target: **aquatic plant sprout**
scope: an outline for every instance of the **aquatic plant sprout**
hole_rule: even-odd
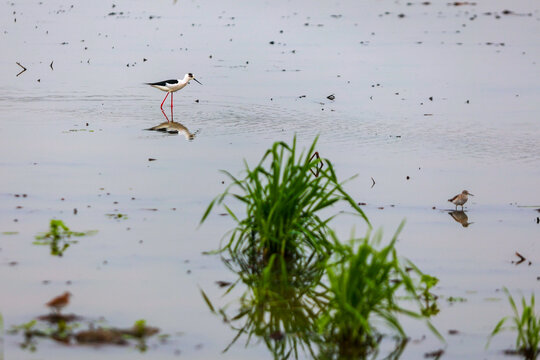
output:
[[[321,211],[329,208],[339,202],[348,203],[355,214],[359,216],[369,225],[367,217],[338,181],[332,165],[328,159],[312,158],[317,141],[317,137],[307,151],[298,154],[295,136],[291,147],[283,142],[276,142],[264,155],[259,163],[252,169],[245,162],[246,176],[240,179],[227,172],[223,171],[232,181],[225,191],[211,202],[202,218],[201,223],[205,221],[215,204],[222,204],[237,224],[229,240],[222,250],[227,249],[233,252],[249,249],[268,255],[275,253],[290,257],[308,254],[313,252],[321,256],[328,256],[333,246],[329,239],[329,223],[336,215],[325,217],[320,216]],[[230,196],[245,204],[247,215],[243,218],[239,217],[223,201]],[[319,168],[319,173],[317,177],[310,172],[315,168]]]
[[[69,240],[73,237],[81,237],[89,235],[93,235],[98,232],[94,230],[83,232],[78,232],[72,231],[66,226],[62,220],[52,219],[50,223],[49,231],[45,233],[41,233],[35,236],[34,245],[45,245],[50,246],[52,256],[63,256],[64,251],[68,249],[71,244],[77,243],[77,240]]]
[[[66,238],[76,237],[80,237],[90,235],[97,233],[95,230],[83,232],[78,232],[72,231],[66,226],[62,220],[52,219],[50,222],[50,228],[48,232],[39,234],[34,237],[38,240],[45,240],[47,239],[53,241],[57,241]]]
[[[351,240],[348,244],[343,244],[332,234],[338,260],[326,268],[328,279],[330,300],[325,315],[320,318],[320,330],[327,343],[326,347],[334,347],[336,352],[344,358],[365,356],[377,347],[381,334],[374,324],[381,323],[394,332],[398,338],[407,338],[398,318],[399,314],[418,319],[426,319],[422,312],[422,306],[417,295],[419,289],[409,272],[422,276],[423,274],[409,261],[405,261],[406,267],[401,264],[394,247],[398,235],[404,224],[402,223],[390,243],[378,250],[382,237],[382,231],[376,232],[370,241],[369,234],[364,238]],[[405,292],[418,306],[418,311],[409,310],[401,306],[396,299],[398,291]],[[427,319],[425,323],[439,339],[443,338]]]
[[[508,316],[501,319],[497,324],[491,334],[486,347],[488,347],[492,338],[503,330],[512,330],[517,332],[516,342],[515,346],[518,353],[519,353],[529,360],[536,359],[540,353],[539,344],[540,346],[540,314],[535,313],[535,295],[531,293],[530,304],[527,304],[526,298],[522,295],[521,302],[522,312],[520,313],[514,300],[507,288],[503,289],[507,296],[513,312],[513,316]],[[508,320],[512,320],[513,326],[503,327]]]

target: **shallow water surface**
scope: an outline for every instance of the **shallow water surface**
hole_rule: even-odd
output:
[[[259,338],[244,347],[245,337],[222,354],[236,333],[207,307],[200,294],[202,288],[218,306],[232,302],[242,291],[224,297],[215,280],[236,281],[218,257],[202,253],[216,248],[234,222],[217,209],[201,228],[198,223],[209,202],[229,184],[220,168],[241,175],[243,161],[254,165],[275,140],[291,141],[295,133],[304,148],[319,134],[318,153],[332,161],[341,180],[359,174],[344,186],[363,207],[374,228],[383,228],[388,239],[404,218],[407,222],[397,244],[400,254],[441,280],[434,292],[441,296],[439,314],[432,320],[448,342],[443,345],[420,323],[403,319],[411,340],[401,358],[413,359],[443,347],[445,359],[505,358],[502,352],[515,342],[511,332],[498,336],[486,351],[487,337],[499,319],[511,312],[501,288],[527,295],[537,289],[540,192],[540,131],[539,114],[540,8],[536,1],[476,1],[474,5],[455,6],[445,2],[346,2],[317,4],[303,0],[241,3],[229,1],[120,1],[106,3],[50,1],[34,3],[18,1],[1,3],[0,166],[0,308],[5,332],[0,338],[0,358],[52,359],[135,358],[273,358]],[[21,335],[6,335],[5,330],[47,312],[43,303],[67,290],[74,294],[67,311],[126,328],[141,318],[170,336],[164,344],[154,338],[145,355],[130,347],[73,347],[40,340],[34,353],[20,349]],[[166,120],[158,107],[165,94],[142,84],[182,76],[189,71],[204,85],[193,83],[174,95],[174,119],[195,136],[189,141],[184,135],[143,131]],[[46,231],[51,218],[61,219],[74,231],[98,230],[97,235],[81,238],[60,257],[50,256],[48,247],[33,245],[35,234]],[[454,207],[445,200],[466,188],[476,195],[466,204],[467,228],[448,214]],[[333,223],[340,238],[366,233],[366,225],[345,215]],[[528,259],[517,266],[516,251]],[[392,348],[391,343],[384,341],[382,354]],[[446,300],[451,297],[465,299],[456,303]],[[126,215],[116,219],[106,214]]]

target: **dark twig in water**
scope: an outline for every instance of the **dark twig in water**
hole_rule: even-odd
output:
[[[324,164],[321,160],[320,165],[319,167],[317,164],[316,168],[317,170],[315,171],[311,168],[310,170],[315,177],[318,177],[320,172],[323,169],[324,165]],[[317,152],[315,152],[311,157],[309,160],[311,162],[313,159],[314,158],[320,159],[319,153]]]
[[[444,350],[442,349],[440,349],[435,351],[429,352],[424,354],[424,358],[429,358],[438,359],[444,354]]]
[[[51,61],[50,66],[51,69],[54,70],[53,66],[53,62],[55,61]]]
[[[374,177],[371,177],[372,183],[373,181],[371,188],[373,188],[374,187],[376,183],[374,179],[372,178]]]
[[[23,70],[19,72],[16,76],[18,76],[27,70],[27,68],[26,68],[18,62],[15,63],[20,66]]]
[[[514,264],[518,265],[522,263],[526,260],[526,258],[516,251],[515,254],[517,256],[521,259]]]

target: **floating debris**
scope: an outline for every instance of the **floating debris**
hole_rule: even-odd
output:
[[[81,344],[102,344],[125,345],[129,344],[124,338],[122,333],[115,329],[109,329],[99,328],[79,332],[75,336],[76,341]]]
[[[324,166],[324,164],[321,160],[320,163],[320,168],[318,164],[316,167],[316,171],[314,171],[311,167],[310,170],[315,177],[318,177],[320,173]],[[310,162],[315,158],[316,158],[320,161],[320,157],[318,152],[315,152],[311,157],[309,160]]]
[[[476,6],[476,3],[474,2],[455,2],[451,3],[448,3],[449,6],[466,6],[464,5]]]
[[[226,287],[232,284],[231,282],[225,281],[216,281],[215,283],[220,287]]]
[[[129,340],[135,340],[137,349],[143,352],[147,349],[146,339],[160,332],[159,328],[147,326],[145,320],[140,320],[136,321],[133,327],[125,329],[112,327],[101,327],[95,328],[92,322],[88,322],[88,328],[77,332],[74,330],[82,325],[80,323],[72,324],[73,322],[82,320],[83,318],[74,314],[67,315],[53,314],[40,316],[26,323],[17,326],[13,326],[9,331],[10,334],[17,334],[20,330],[24,336],[24,342],[20,343],[22,349],[27,349],[33,352],[37,349],[37,338],[47,338],[65,344],[70,344],[74,341],[82,345],[129,345]]]
[[[431,358],[438,359],[444,354],[444,350],[442,349],[437,350],[432,352],[429,352],[424,354],[424,358]]]
[[[23,70],[19,72],[16,76],[17,77],[27,70],[27,68],[22,65],[18,62],[15,63],[20,66]]]
[[[519,265],[527,260],[526,259],[526,258],[518,252],[516,250],[515,255],[518,256],[519,260],[520,261],[515,262],[513,261],[511,262],[515,264],[515,265]],[[531,263],[532,262],[529,262],[529,266]]]
[[[121,220],[126,220],[128,218],[127,214],[123,214],[119,213],[115,214],[114,213],[110,213],[108,214],[104,214],[108,217],[112,219]]]

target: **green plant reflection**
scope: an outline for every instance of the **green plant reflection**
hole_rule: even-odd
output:
[[[268,260],[264,260],[251,254],[240,254],[224,261],[227,266],[238,274],[239,280],[227,289],[228,294],[239,282],[246,286],[246,290],[237,303],[238,307],[230,311],[227,306],[216,311],[203,292],[205,298],[213,311],[221,314],[230,327],[236,331],[236,335],[224,351],[226,351],[245,334],[247,347],[255,338],[263,341],[276,359],[297,358],[300,352],[306,352],[315,357],[315,346],[317,335],[317,320],[326,307],[328,300],[325,295],[325,289],[319,285],[324,272],[324,259],[319,259],[323,263],[308,259],[296,261],[289,261],[279,254],[271,255]]]

